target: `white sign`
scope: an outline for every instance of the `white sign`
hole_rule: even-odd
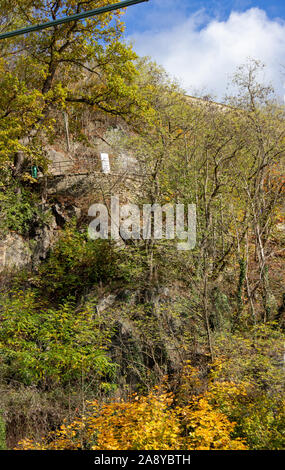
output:
[[[100,153],[101,157],[102,169],[103,173],[107,174],[110,173],[110,168],[109,155],[106,153]]]

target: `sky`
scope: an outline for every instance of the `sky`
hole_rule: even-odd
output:
[[[132,43],[136,52],[141,56],[148,56],[164,67],[169,74],[177,80],[187,93],[202,96],[209,94],[215,99],[222,100],[225,95],[232,92],[231,79],[238,66],[244,64],[248,58],[258,59],[267,66],[259,80],[273,85],[278,96],[283,98],[285,93],[285,0],[207,0],[203,1],[193,0],[149,0],[148,2],[128,7],[124,20],[126,24],[125,38]]]

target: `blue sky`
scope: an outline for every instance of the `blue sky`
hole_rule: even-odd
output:
[[[225,20],[233,10],[241,12],[245,11],[251,8],[259,8],[265,11],[270,19],[276,18],[285,19],[285,0],[206,0],[202,1],[196,0],[149,0],[148,2],[138,5],[129,7],[127,12],[124,17],[128,30],[128,34],[132,34],[139,31],[141,32],[149,29],[157,31],[162,29],[179,21],[201,9],[204,9],[207,15],[211,18],[218,18],[221,20]]]
[[[261,79],[273,84],[279,97],[285,94],[285,78],[283,66],[285,66],[285,0],[207,0],[203,1],[193,0],[150,0],[147,2],[129,7],[124,17],[126,25],[126,38],[134,44],[134,49],[141,55],[149,56],[163,66],[170,74],[176,78],[187,92],[200,95],[210,93],[217,99],[222,99],[227,91],[227,84],[237,67],[246,61],[250,57],[261,60],[266,66],[266,71]]]

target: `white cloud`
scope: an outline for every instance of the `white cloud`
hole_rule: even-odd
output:
[[[264,11],[258,8],[252,8],[244,12],[232,12],[226,21],[206,18],[202,9],[168,30],[158,31],[148,31],[136,34],[128,38],[134,42],[136,51],[141,55],[149,55],[160,64],[173,76],[178,78],[183,87],[190,93],[197,90],[214,93],[220,99],[224,96],[229,79],[239,65],[246,62],[248,57],[261,60],[267,65],[267,75],[263,78],[272,82],[278,94],[283,94],[282,65],[285,66],[285,20],[270,20]]]

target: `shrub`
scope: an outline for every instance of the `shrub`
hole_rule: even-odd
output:
[[[76,308],[74,303],[70,298],[56,309],[44,308],[37,299],[35,292],[29,291],[18,291],[9,296],[3,297],[0,304],[1,310],[0,348],[2,359],[1,367],[2,371],[2,377],[7,381],[16,380],[27,385],[35,384],[45,388],[50,388],[55,384],[65,384],[79,378],[84,374],[85,378],[106,375],[114,372],[114,366],[109,360],[105,352],[109,339],[108,329],[104,327],[102,319],[96,313],[95,306],[90,303],[81,308]]]
[[[112,244],[107,240],[92,240],[88,239],[85,233],[81,233],[75,229],[74,225],[70,224],[63,232],[59,240],[50,253],[48,260],[42,264],[39,271],[40,275],[40,286],[42,286],[43,292],[54,298],[63,299],[70,295],[78,296],[83,292],[88,292],[88,289],[98,282],[108,282],[118,275],[117,261],[118,257],[113,248]]]
[[[284,334],[273,324],[259,324],[250,329],[232,334],[222,335],[216,338],[216,351],[218,359],[213,371],[214,384],[212,388],[211,402],[218,406],[229,418],[237,422],[236,435],[246,439],[250,448],[260,450],[264,449],[273,450],[285,448],[285,423],[284,354]],[[221,385],[225,381],[233,383],[237,386],[241,385],[246,391],[246,395],[234,396],[228,393]]]
[[[100,405],[97,401],[91,402],[87,413],[69,424],[64,423],[59,430],[40,442],[36,442],[26,439],[19,443],[19,448],[24,449],[74,450],[79,449],[106,450],[201,450],[218,449],[222,450],[233,449],[247,449],[242,439],[233,439],[232,434],[236,423],[229,421],[227,417],[209,403],[206,396],[200,396],[193,399],[182,407],[174,405],[174,398],[171,394],[155,389],[146,396],[134,396],[128,401]]]
[[[12,184],[0,192],[0,230],[4,235],[10,231],[16,232],[21,235],[27,236],[32,228],[35,224],[40,225],[48,221],[49,214],[41,212],[39,205],[38,195],[19,187],[20,192],[17,192],[15,187]]]

